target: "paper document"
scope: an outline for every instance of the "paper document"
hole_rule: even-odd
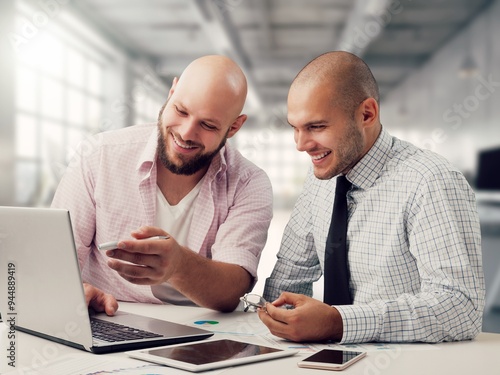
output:
[[[114,374],[137,375],[186,375],[185,371],[132,359],[125,356],[100,356],[81,353],[77,353],[64,356],[48,362],[42,366],[34,368],[23,367],[4,374],[7,375],[97,375]],[[216,375],[220,372],[211,372],[211,375]]]
[[[212,312],[193,320],[184,323],[184,324],[197,327],[217,333],[244,336],[258,336],[266,334],[270,331],[268,329],[260,320],[257,313],[234,312],[230,314],[225,314],[216,312]]]

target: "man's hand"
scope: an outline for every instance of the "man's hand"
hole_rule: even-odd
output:
[[[118,304],[116,300],[112,295],[104,293],[103,291],[87,283],[83,283],[85,295],[87,306],[93,309],[97,312],[105,312],[108,316],[113,316],[118,309]]]
[[[182,247],[164,231],[158,228],[152,227],[143,227],[136,231],[131,233],[135,240],[124,240],[119,242],[117,249],[107,251],[106,255],[111,258],[108,262],[108,266],[119,273],[121,277],[132,283],[140,285],[156,285],[167,281],[176,271],[186,250]],[[162,239],[148,240],[148,238],[155,236],[168,236],[168,239]]]
[[[212,260],[178,244],[169,234],[159,228],[151,227],[142,227],[131,235],[136,239],[120,241],[117,249],[107,251],[105,255],[109,256],[108,266],[129,282],[140,285],[155,285],[160,284],[168,280],[173,287],[197,305],[224,312],[232,311],[238,306],[239,298],[252,286],[252,277],[249,272],[239,265]],[[169,239],[147,239],[155,236],[169,236]]]
[[[284,292],[280,296],[275,302],[266,304],[266,310],[262,309],[258,312],[260,320],[269,328],[270,332],[276,336],[296,342],[317,341],[325,341],[330,340],[341,341],[343,333],[343,326],[341,316],[337,309],[315,299],[303,295]],[[292,305],[295,309],[283,309],[279,307],[285,305]]]

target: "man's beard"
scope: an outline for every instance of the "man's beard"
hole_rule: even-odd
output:
[[[161,124],[160,119],[158,122],[158,144],[157,146],[158,158],[165,168],[175,174],[182,175],[192,175],[204,168],[208,167],[213,159],[224,146],[227,140],[227,131],[216,150],[206,153],[200,153],[186,161],[182,155],[178,155],[178,158],[182,161],[180,165],[175,164],[169,157],[166,149],[167,141],[166,137],[171,136],[168,134],[164,137]],[[184,142],[188,144],[190,142]]]
[[[338,163],[330,167],[327,171],[320,175],[317,175],[318,171],[314,170],[315,175],[318,179],[323,180],[330,179],[339,174],[348,171],[361,159],[364,145],[361,132],[357,129],[356,124],[353,119],[349,124],[346,132],[343,136],[336,150]]]

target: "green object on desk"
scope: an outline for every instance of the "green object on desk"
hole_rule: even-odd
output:
[[[201,325],[207,325],[205,324],[211,325],[215,325],[220,323],[218,321],[202,320],[200,321],[195,321],[194,324]]]

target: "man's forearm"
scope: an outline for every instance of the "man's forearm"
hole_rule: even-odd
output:
[[[181,263],[175,273],[168,281],[180,292],[200,306],[224,312],[229,312],[234,310],[238,305],[240,297],[249,290],[252,282],[252,277],[245,269],[238,265],[214,261],[201,256],[184,247],[183,252],[184,252]]]

